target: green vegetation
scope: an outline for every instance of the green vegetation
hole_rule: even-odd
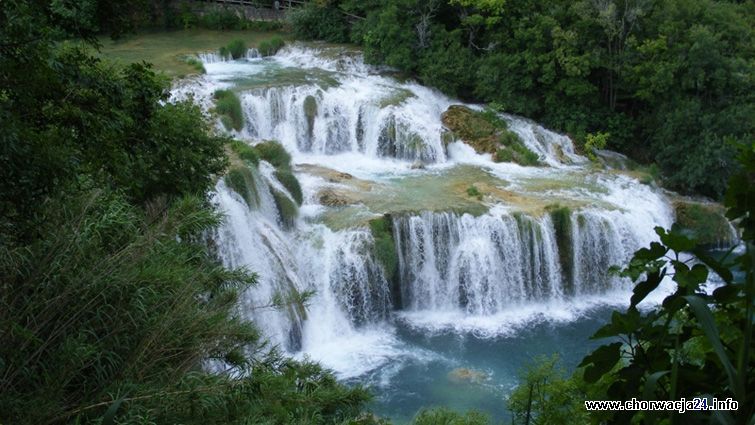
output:
[[[224,57],[229,57],[229,56],[233,59],[239,59],[246,56],[248,49],[246,44],[244,40],[240,39],[235,39],[230,41],[227,45],[223,46],[219,49],[219,54]]]
[[[298,180],[293,173],[289,170],[284,169],[276,170],[275,175],[276,179],[287,189],[298,205],[301,205],[303,201],[303,195],[302,190],[300,184]]]
[[[724,211],[719,205],[680,201],[674,202],[676,217],[676,222],[675,224],[680,232],[695,240],[700,244],[710,247],[724,246],[732,243],[732,233],[731,226],[724,215]]]
[[[392,66],[450,94],[470,101],[496,103],[506,111],[532,118],[573,137],[579,146],[585,146],[588,134],[611,134],[606,147],[626,153],[641,163],[657,162],[669,188],[720,198],[728,178],[738,165],[734,159],[735,146],[749,142],[755,132],[755,79],[750,77],[755,73],[755,13],[750,2],[703,0],[662,0],[597,1],[581,0],[513,1],[485,0],[391,0],[383,1],[335,0],[310,3],[291,16],[295,36],[339,42],[349,40],[362,46],[367,62]],[[502,152],[499,159],[515,159],[516,152]]]
[[[233,167],[229,169],[224,178],[226,185],[242,197],[250,208],[255,207],[259,204],[259,195],[257,192],[254,180],[254,177],[249,167],[255,166],[251,164],[243,166]]]
[[[556,204],[547,206],[545,210],[549,212],[554,227],[558,249],[561,268],[567,290],[573,290],[574,268],[574,255],[572,251],[573,241],[573,233],[571,216],[572,214],[571,210],[567,207]]]
[[[268,347],[253,324],[238,315],[238,296],[257,280],[249,270],[223,268],[205,240],[222,219],[206,195],[229,162],[224,154],[228,140],[213,135],[199,108],[191,103],[167,103],[168,83],[143,62],[121,67],[91,56],[88,47],[59,41],[77,35],[91,48],[97,29],[107,29],[117,35],[126,31],[145,5],[139,1],[32,2],[11,0],[0,3],[0,82],[0,135],[0,336],[0,422],[16,424],[65,423],[179,423],[186,424],[299,423],[328,424],[358,421],[367,424],[376,422],[362,413],[370,394],[358,387],[344,387],[318,365],[287,360]],[[229,148],[250,163],[254,160],[246,149],[232,142]],[[222,366],[228,373],[208,373],[204,366],[208,360]],[[226,178],[230,185],[242,186],[233,168]]]
[[[493,155],[493,159],[498,162],[515,162],[521,165],[539,165],[538,155],[527,148],[515,133],[509,130],[506,122],[498,116],[496,112],[490,109],[483,111],[476,111],[461,105],[452,105],[442,116],[442,122],[452,135],[451,137],[461,139],[470,145],[479,153],[489,153]]]
[[[312,137],[314,129],[314,122],[317,115],[318,107],[316,98],[310,95],[305,98],[303,105],[304,110],[307,121],[307,131],[310,138]]]
[[[267,141],[257,144],[253,147],[259,158],[268,162],[278,169],[290,169],[291,165],[291,156],[279,142],[275,141]]]
[[[185,58],[185,62],[189,65],[199,74],[205,74],[206,70],[203,64],[197,57],[191,56],[186,56]]]
[[[234,130],[239,131],[243,128],[244,122],[244,118],[240,100],[236,94],[230,90],[217,90],[214,94],[214,99],[216,100],[215,111],[220,117],[222,123],[227,130]]]
[[[238,140],[231,140],[228,144],[234,154],[238,156],[239,159],[246,161],[256,166],[259,162],[259,158],[254,148],[246,143]]]
[[[576,373],[571,379],[559,365],[559,356],[554,354],[551,358],[536,358],[522,373],[520,377],[520,383],[508,398],[508,407],[512,414],[512,424],[586,424],[591,422],[584,406],[584,400],[591,400],[583,389],[584,384]]]
[[[284,227],[290,229],[294,227],[298,213],[298,208],[295,202],[284,193],[281,192],[274,189],[270,189],[272,194],[278,211],[280,215],[281,222]]]
[[[348,22],[346,18],[333,2],[318,2],[319,4],[309,2],[303,7],[297,9],[289,14],[289,18],[295,37],[301,39],[312,39],[323,40],[331,42],[349,42],[349,31]]]
[[[588,158],[593,162],[597,161],[597,157],[593,151],[603,149],[607,146],[610,135],[609,133],[599,133],[595,134],[589,133],[586,137],[586,141],[584,147],[585,152]]]
[[[392,228],[392,221],[390,217],[386,215],[369,221],[369,227],[374,240],[374,249],[376,257],[383,267],[386,277],[389,281],[393,281],[398,271],[398,255],[396,251]]]
[[[258,46],[258,50],[263,57],[275,55],[279,50],[283,48],[285,44],[284,40],[280,37],[274,37],[269,39],[261,41]]]
[[[467,188],[466,192],[468,196],[473,197],[481,201],[483,197],[482,193],[478,190],[476,186],[472,185]]]
[[[423,410],[414,418],[413,425],[486,425],[490,423],[490,420],[487,416],[477,412],[469,412],[465,414],[461,414],[445,408]]]

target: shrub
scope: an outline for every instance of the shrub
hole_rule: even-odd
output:
[[[214,93],[214,97],[216,101],[215,111],[220,115],[221,121],[227,130],[234,130],[239,131],[243,128],[244,120],[240,100],[236,94],[230,90],[219,90]]]
[[[197,73],[201,74],[205,74],[206,70],[202,62],[197,58],[192,56],[188,56],[184,61],[195,69]]]
[[[595,134],[591,133],[587,134],[584,149],[587,156],[591,161],[598,161],[594,151],[597,150],[604,149],[607,145],[610,134],[608,133],[599,132]]]
[[[198,19],[199,26],[210,29],[219,30],[242,29],[242,25],[243,19],[242,19],[230,10],[220,10],[216,9],[208,12]]]
[[[258,49],[260,53],[263,57],[276,55],[275,54],[286,44],[281,37],[274,37],[263,41],[259,43]]]
[[[234,59],[238,59],[246,56],[248,49],[244,40],[240,39],[234,39],[225,46],[227,54],[231,56]]]
[[[482,193],[473,185],[469,187],[468,187],[466,191],[468,196],[477,198],[478,200],[482,200]]]

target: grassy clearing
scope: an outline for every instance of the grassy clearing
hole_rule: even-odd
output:
[[[235,40],[240,40],[250,47],[258,47],[261,42],[276,37],[286,37],[279,32],[239,31],[221,31],[201,29],[191,29],[178,31],[154,32],[140,34],[116,41],[104,37],[99,40],[102,45],[100,53],[102,57],[123,63],[130,63],[144,61],[152,63],[156,69],[172,77],[180,77],[198,73],[197,67],[186,60],[199,52],[217,51],[220,46],[225,46]]]

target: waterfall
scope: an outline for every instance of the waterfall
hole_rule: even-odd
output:
[[[229,55],[221,55],[219,51],[213,52],[206,52],[197,54],[197,58],[205,64],[212,64],[225,62],[229,62],[235,60]],[[254,48],[247,49],[244,59],[255,59],[261,57],[261,56],[258,50]]]
[[[371,157],[384,157],[428,163],[442,162],[447,159],[441,139],[441,125],[437,118],[448,102],[437,94],[426,90],[390,89],[380,84],[381,77],[370,77],[366,83],[363,79],[343,79],[338,86],[326,87],[307,85],[263,88],[245,92],[241,98],[247,121],[246,135],[253,139],[279,139],[289,150],[328,155],[346,152],[359,152]]]
[[[462,311],[472,315],[491,315],[528,302],[563,300],[572,295],[594,295],[621,287],[622,281],[606,273],[610,266],[623,264],[638,246],[639,239],[621,219],[621,214],[611,215],[589,210],[567,213],[557,231],[551,215],[533,217],[518,213],[491,213],[476,217],[466,214],[424,212],[418,215],[399,216],[394,219],[394,230],[399,262],[399,274],[403,307],[412,310]]]
[[[369,231],[363,228],[334,232],[322,225],[310,226],[300,222],[297,233],[285,230],[273,193],[279,191],[290,197],[283,185],[275,179],[274,170],[269,163],[260,160],[259,169],[249,163],[248,188],[229,188],[223,179],[218,181],[212,198],[226,218],[214,238],[222,262],[229,267],[245,267],[258,274],[258,283],[244,295],[241,311],[261,325],[275,344],[291,351],[302,349],[304,320],[309,318],[309,323],[330,324],[326,328],[336,334],[308,332],[306,341],[326,340],[346,331],[356,332],[359,327],[384,321],[392,309],[389,287],[382,270],[372,255],[373,239]],[[309,291],[314,293],[311,308],[307,312],[298,301],[301,295]],[[272,300],[284,300],[283,308],[271,308]]]
[[[521,117],[500,115],[545,166],[526,167],[511,163],[497,163],[463,143],[444,144],[441,114],[457,101],[414,82],[399,81],[379,69],[365,64],[360,54],[348,48],[293,44],[272,57],[260,58],[251,50],[246,59],[230,61],[215,54],[201,55],[208,73],[175,85],[171,101],[192,98],[212,115],[215,89],[231,89],[240,95],[245,127],[233,135],[252,145],[265,140],[278,140],[293,157],[290,171],[302,184],[304,203],[298,207],[273,165],[263,160],[236,175],[237,179],[220,178],[212,198],[227,218],[213,237],[221,260],[228,267],[243,266],[258,274],[258,283],[243,294],[239,310],[253,321],[271,342],[293,356],[318,359],[342,378],[363,377],[376,369],[421,352],[403,335],[407,325],[424,337],[437,330],[494,337],[513,332],[538,320],[572,321],[592,306],[627,302],[629,283],[606,272],[611,265],[623,265],[635,250],[657,239],[653,226],[671,227],[674,214],[664,193],[618,171],[601,171],[575,152],[572,140]],[[377,216],[386,220],[378,232],[371,226]],[[322,192],[333,193],[337,202],[323,201]],[[269,308],[275,299],[283,308]]]

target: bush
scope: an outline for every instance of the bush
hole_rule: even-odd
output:
[[[221,55],[223,55],[223,51],[234,59],[239,59],[246,56],[248,49],[244,40],[240,39],[234,39],[225,46],[225,50],[221,49]]]
[[[468,196],[477,198],[478,200],[482,200],[482,193],[473,185],[469,187],[468,187],[466,191],[466,192]]]
[[[184,61],[195,69],[197,73],[201,74],[205,74],[206,70],[202,62],[197,58],[192,56],[188,56]]]
[[[214,97],[216,101],[215,111],[220,115],[221,121],[227,130],[232,130],[240,131],[243,127],[244,121],[243,113],[239,97],[231,90],[219,90],[214,93]]]
[[[275,37],[263,41],[259,43],[258,49],[260,53],[263,57],[276,55],[275,54],[286,44],[281,37]]]

